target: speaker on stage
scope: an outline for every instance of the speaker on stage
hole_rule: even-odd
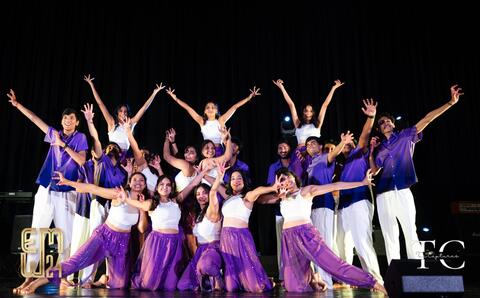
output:
[[[463,270],[454,270],[444,267],[438,260],[434,261],[425,260],[425,267],[429,269],[418,269],[421,265],[421,260],[392,260],[387,270],[385,281],[385,286],[390,297],[462,297],[464,292]]]
[[[11,239],[10,250],[12,254],[18,254],[22,252],[21,245],[21,234],[23,229],[32,227],[31,226],[32,220],[32,215],[16,215],[14,219],[12,231],[12,235]]]

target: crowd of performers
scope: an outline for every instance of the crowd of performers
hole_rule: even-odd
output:
[[[102,145],[94,121],[93,104],[86,104],[82,111],[92,140],[91,159],[86,159],[89,148],[86,135],[76,129],[82,117],[73,109],[65,109],[62,115],[60,131],[53,128],[20,103],[12,89],[8,94],[9,102],[43,131],[50,148],[37,180],[39,187],[35,197],[32,228],[49,228],[52,222],[63,232],[63,251],[59,252],[61,266],[50,269],[46,278],[28,278],[13,292],[21,295],[33,293],[40,286],[50,282],[65,285],[74,285],[73,274],[78,274],[78,284],[86,288],[94,286],[169,291],[177,290],[210,291],[215,290],[261,292],[272,290],[274,286],[261,264],[248,226],[250,215],[255,204],[275,204],[279,279],[288,292],[322,291],[332,287],[332,280],[385,293],[372,238],[373,197],[372,176],[378,174],[376,189],[376,203],[388,261],[401,258],[397,218],[404,232],[408,258],[422,258],[422,248],[419,243],[415,223],[415,203],[409,187],[417,181],[412,158],[415,144],[422,138],[422,131],[437,117],[456,104],[463,93],[457,85],[450,87],[451,97],[447,103],[429,113],[414,126],[399,131],[395,131],[395,119],[388,114],[376,115],[377,103],[371,99],[363,100],[364,125],[357,140],[350,131],[342,133],[338,142],[320,139],[321,130],[327,108],[335,92],[343,83],[337,79],[316,115],[313,105],[305,105],[300,116],[281,79],[272,82],[281,92],[290,109],[298,145],[294,146],[284,139],[277,143],[278,160],[269,167],[267,185],[252,188],[248,165],[237,158],[243,144],[224,127],[236,110],[261,93],[255,86],[250,93],[221,116],[215,103],[207,102],[202,116],[175,95],[175,90],[168,88],[165,92],[187,112],[199,126],[204,139],[199,152],[194,145],[186,145],[182,155],[176,145],[176,134],[173,128],[166,131],[162,157],[178,173],[173,177],[165,174],[160,164],[160,156],[140,147],[132,132],[158,93],[165,88],[162,84],[156,86],[151,95],[135,115],[131,115],[128,105],[122,104],[111,114],[97,92],[91,76],[84,76],[108,126],[109,143]],[[27,272],[35,272],[39,261],[39,254],[27,254]],[[98,280],[94,280],[97,268],[105,259],[107,271]],[[354,246],[363,268],[352,266]],[[374,126],[382,137],[369,137]]]

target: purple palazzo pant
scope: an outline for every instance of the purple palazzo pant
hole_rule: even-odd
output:
[[[309,284],[312,278],[312,274],[310,262],[314,262],[337,280],[359,287],[372,288],[376,282],[375,278],[370,274],[358,268],[347,263],[335,255],[324,242],[316,228],[311,224],[305,224],[285,229],[282,231],[282,248],[281,257],[283,264],[282,269],[285,289],[290,292],[302,292],[313,291]]]
[[[136,264],[134,272],[131,279],[131,288],[136,289],[161,290],[172,291],[176,290],[178,279],[181,273],[182,247],[182,233],[174,234],[166,234],[153,230],[148,236],[141,251]]]
[[[220,242],[220,249],[225,265],[224,277],[226,290],[230,292],[238,291],[257,292],[262,292],[272,290],[273,286],[259,260],[253,239],[248,228],[223,227],[221,231]]]
[[[58,285],[61,277],[65,277],[86,267],[107,258],[109,277],[107,287],[114,289],[127,288],[129,279],[128,250],[130,232],[126,233],[114,231],[105,224],[96,228],[92,235],[77,251],[74,255],[64,262],[61,263],[61,276],[60,271],[56,268],[49,270],[54,276],[48,280]]]

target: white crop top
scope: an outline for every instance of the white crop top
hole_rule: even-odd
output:
[[[213,223],[205,216],[201,222],[195,224],[193,229],[193,233],[197,238],[198,243],[201,244],[209,243],[214,241],[218,241],[220,238],[220,231],[222,226],[222,222],[220,221]]]
[[[147,179],[146,182],[148,191],[155,192],[155,188],[158,180],[158,176],[153,173],[152,172],[148,166],[147,166],[141,171],[142,175],[143,173]]]
[[[154,230],[161,229],[174,229],[178,230],[179,223],[181,215],[181,211],[177,203],[173,202],[169,202],[165,203],[160,202],[154,211],[150,211],[149,214],[151,218],[152,222],[152,227]]]
[[[182,171],[181,171],[175,176],[175,180],[176,188],[177,193],[181,192],[184,188],[188,186],[193,179],[197,176],[197,175],[196,171],[192,176],[188,177],[184,175]]]
[[[212,168],[206,175],[212,177],[212,178],[216,178],[218,175],[216,168],[216,167]],[[209,186],[213,185],[208,181],[206,179],[202,178],[202,183],[204,183],[208,185]]]
[[[137,208],[131,206],[126,203],[121,203],[120,205],[116,206],[112,204],[111,205],[107,219],[107,221],[117,228],[124,230],[130,230],[133,225],[137,224],[139,217],[139,212]]]
[[[249,217],[252,211],[252,210],[246,207],[243,199],[242,195],[235,195],[237,196],[233,196],[224,202],[222,208],[222,214],[224,218],[234,218],[242,220],[247,223],[249,222]]]
[[[214,143],[217,144],[221,144],[222,142],[222,136],[219,129],[220,129],[220,122],[217,120],[207,120],[203,126],[201,126],[201,132],[203,136],[204,140],[210,140]]]
[[[114,142],[117,143],[122,150],[125,151],[129,149],[130,145],[124,126],[120,124],[118,124],[113,130],[108,132],[109,140],[110,142]],[[134,129],[136,124],[136,123],[131,126],[132,133]]]
[[[284,219],[284,223],[292,221],[306,220],[310,221],[311,216],[312,200],[307,200],[303,198],[299,190],[298,193],[294,198],[290,197],[289,199],[282,199],[280,203],[280,211]]]
[[[298,144],[305,144],[307,138],[311,136],[321,137],[320,136],[320,128],[316,128],[311,122],[310,124],[305,124],[295,130],[295,136],[296,134]]]

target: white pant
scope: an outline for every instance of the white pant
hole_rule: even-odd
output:
[[[380,271],[377,256],[373,247],[372,230],[372,223],[374,208],[372,204],[367,200],[363,200],[354,203],[347,207],[339,210],[338,216],[341,220],[341,224],[345,235],[345,242],[347,242],[348,250],[347,255],[351,254],[353,260],[353,248],[351,244],[355,246],[356,251],[363,269],[373,275],[379,283],[383,284],[383,280]]]
[[[350,232],[347,233],[344,229],[344,226],[341,214],[341,209],[336,212],[335,217],[335,228],[334,226],[335,233],[334,238],[335,253],[342,259],[351,265],[353,262],[354,254],[353,250],[354,248],[354,244],[352,236]]]
[[[283,274],[281,268],[281,253],[282,233],[284,220],[282,216],[275,215],[276,225],[276,230],[277,250],[277,260],[279,276],[279,280],[283,280]]]
[[[31,228],[49,228],[53,219],[56,228],[58,228],[62,231],[63,237],[63,251],[59,251],[59,261],[64,261],[69,257],[73,226],[73,220],[75,213],[77,193],[73,191],[63,192],[52,191],[48,188],[41,186],[40,185],[36,194],[35,193],[34,205]],[[27,256],[27,272],[34,272],[38,264],[40,256],[39,253],[29,253]],[[40,242],[37,233],[33,234],[30,239],[34,239],[37,248],[37,252],[40,252]]]
[[[397,219],[400,223],[405,238],[407,255],[409,259],[423,259],[423,250],[418,238],[415,222],[416,212],[413,196],[409,188],[400,190],[393,190],[377,195],[377,205],[379,220],[384,240],[388,263],[393,259],[400,259],[400,252],[399,231]]]
[[[78,239],[72,239],[72,248],[71,252],[72,256],[78,248],[85,242],[89,239],[95,229],[99,226],[104,223],[107,217],[108,212],[103,205],[99,204],[96,199],[92,199],[90,207],[90,218],[88,219],[81,216],[75,213],[75,220],[78,225],[74,225],[75,229],[79,229],[73,233],[78,234]],[[102,261],[100,261],[85,268],[79,271],[78,278],[81,284],[94,281],[95,275],[98,268]]]
[[[316,228],[319,232],[327,246],[332,250],[334,238],[334,211],[328,208],[317,208],[312,210],[311,217],[312,223]],[[326,272],[320,267],[313,263],[314,271],[315,273],[319,273],[323,280],[327,285],[329,289],[333,289],[333,284],[331,275]]]

